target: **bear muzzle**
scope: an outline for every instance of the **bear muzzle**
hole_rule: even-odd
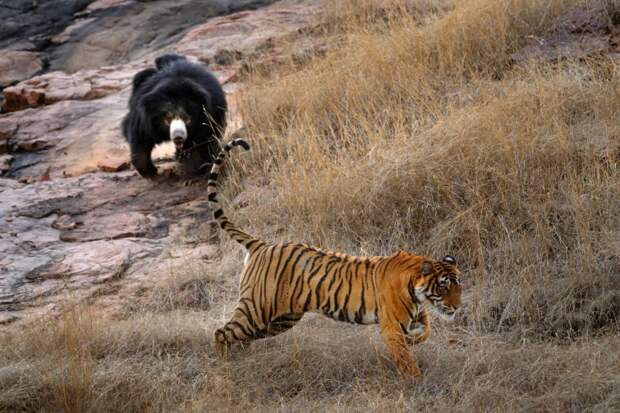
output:
[[[170,124],[170,138],[174,144],[177,149],[182,149],[185,142],[187,138],[187,129],[184,121],[180,119],[176,118]]]

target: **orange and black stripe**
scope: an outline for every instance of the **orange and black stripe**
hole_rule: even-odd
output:
[[[250,146],[244,139],[235,139],[224,145],[218,156],[214,161],[209,175],[208,184],[208,200],[214,212],[214,216],[220,227],[228,233],[232,239],[238,242],[251,252],[259,246],[263,244],[261,241],[239,229],[226,217],[217,198],[217,182],[221,167],[231,149],[236,146],[240,146],[246,150],[250,150]]]

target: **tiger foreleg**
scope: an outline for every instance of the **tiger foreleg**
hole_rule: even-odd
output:
[[[215,349],[218,357],[223,358],[227,357],[230,346],[226,338],[226,334],[224,329],[217,329],[214,335],[214,339]]]
[[[430,327],[430,318],[426,312],[427,311],[423,311],[414,324],[412,329],[410,330],[410,334],[411,344],[418,344],[423,342],[427,340],[430,335],[431,328]]]
[[[398,328],[385,327],[380,330],[392,359],[396,364],[400,371],[409,375],[417,377],[421,375],[421,371],[417,365],[416,361],[409,349],[406,338]]]

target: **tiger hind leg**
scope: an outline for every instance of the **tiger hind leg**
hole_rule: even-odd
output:
[[[288,330],[296,325],[300,320],[303,316],[303,313],[299,314],[295,313],[289,313],[280,316],[275,319],[271,321],[267,327],[266,333],[270,336],[274,336],[282,333]]]
[[[220,357],[224,357],[232,344],[239,343],[245,343],[265,336],[264,333],[265,327],[261,328],[251,319],[247,317],[243,311],[238,308],[234,312],[232,318],[222,327],[217,329],[214,334],[214,341],[216,351]]]
[[[235,343],[246,343],[258,339],[270,337],[283,333],[293,327],[303,316],[303,314],[288,313],[280,316],[271,321],[265,328],[259,328],[244,316],[235,314],[229,322],[221,328],[217,329],[215,333],[215,345],[218,355],[225,356],[231,345]]]

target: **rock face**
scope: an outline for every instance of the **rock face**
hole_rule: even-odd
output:
[[[229,14],[237,11],[258,8],[274,2],[274,0],[222,0],[205,2],[200,0],[154,0],[150,1],[122,0],[0,0],[0,49],[24,50],[38,52],[43,60],[49,63],[52,70],[61,70],[69,73],[90,68],[127,63],[140,58],[149,57],[167,48],[171,48],[186,31],[212,17]]]
[[[211,68],[229,93],[231,131],[241,123],[235,111],[235,93],[240,87],[237,74],[246,53],[260,54],[254,48],[295,31],[309,23],[315,8],[315,2],[290,2],[261,8],[267,1],[222,1],[205,3],[195,0],[142,2],[130,0],[68,1],[55,12],[55,24],[28,29],[25,38],[17,38],[9,22],[32,18],[35,7],[31,1],[15,2],[18,6],[8,13],[0,0],[0,18],[4,12],[10,25],[0,28],[0,48],[10,49],[2,34],[13,36],[12,48],[33,49],[32,57],[44,55],[50,59],[52,71],[33,77],[33,73],[45,70],[44,64],[27,73],[22,70],[23,80],[4,89],[4,114],[0,114],[0,325],[60,311],[66,298],[119,302],[127,294],[156,282],[161,275],[203,263],[217,254],[216,233],[206,199],[205,182],[187,187],[171,176],[172,144],[156,148],[154,157],[162,175],[155,181],[145,180],[128,168],[128,150],[120,132],[120,122],[125,113],[133,74],[151,64],[155,55],[176,50],[195,60],[212,59]],[[39,11],[58,3],[51,0],[37,2]]]
[[[28,44],[32,47],[43,46],[50,35],[61,30],[72,22],[74,14],[82,10],[94,0],[44,0],[40,1],[26,0],[1,0],[0,5],[0,41],[0,49],[13,47]]]
[[[26,51],[2,50],[4,51],[0,51],[0,88],[4,87],[25,79],[29,78],[43,69],[42,61],[39,57],[38,53]]]
[[[9,112],[46,105],[61,101],[72,100],[88,100],[97,99],[119,91],[127,86],[136,72],[148,65],[148,61],[140,61],[132,64],[120,66],[107,66],[92,70],[83,70],[72,75],[59,71],[51,72],[22,82],[17,85],[4,89],[5,100],[4,111]]]
[[[227,52],[233,60],[253,51],[267,40],[284,36],[296,32],[299,28],[309,24],[313,15],[317,13],[317,7],[306,3],[292,6],[277,6],[255,11],[246,11],[212,19],[207,22],[192,29],[180,40],[176,47],[178,53],[197,56],[202,61],[211,62],[219,54]]]
[[[183,257],[191,254],[195,245],[212,243],[211,219],[207,201],[201,199],[205,188],[180,186],[171,181],[157,183],[137,178],[132,171],[118,174],[92,173],[73,178],[61,179],[3,188],[0,202],[0,310],[9,313],[15,318],[30,313],[45,311],[46,305],[60,302],[60,297],[88,297],[97,292],[102,283],[116,281],[128,277],[137,282],[156,279],[158,275],[153,269],[159,269],[164,262],[172,268],[183,265]]]

